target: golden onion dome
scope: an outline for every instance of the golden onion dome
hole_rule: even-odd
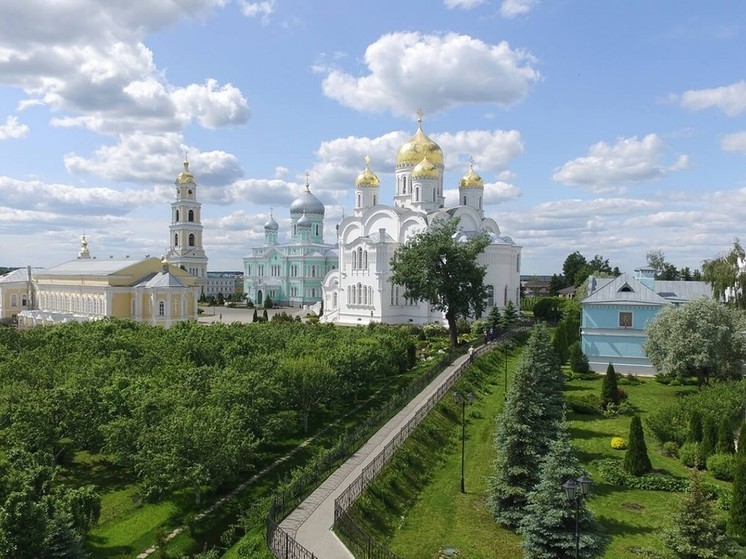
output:
[[[459,183],[459,188],[484,188],[484,183],[482,177],[477,174],[473,169],[473,158],[469,161],[471,162],[470,169],[462,178]]]
[[[189,170],[189,163],[187,159],[183,161],[184,169],[177,177],[175,182],[177,185],[186,184],[192,184],[196,185],[195,179],[193,175]]]
[[[426,154],[423,159],[415,166],[412,172],[412,177],[415,178],[421,177],[422,178],[438,178],[438,170],[436,166],[429,160]]]
[[[422,111],[418,109],[418,130],[412,138],[401,146],[397,154],[396,166],[400,166],[415,165],[422,161],[423,157],[427,156],[431,163],[438,165],[443,165],[443,153],[441,147],[428,137],[422,129]]]
[[[355,183],[356,187],[364,188],[365,187],[380,187],[380,182],[377,176],[370,170],[369,165],[371,160],[369,156],[366,155],[365,159],[366,165],[364,171],[359,174],[356,179]]]

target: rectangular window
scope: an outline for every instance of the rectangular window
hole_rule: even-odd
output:
[[[632,312],[619,312],[619,328],[632,328]]]

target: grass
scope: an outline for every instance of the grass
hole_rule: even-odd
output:
[[[494,457],[494,418],[502,407],[502,366],[497,352],[478,365],[483,368],[492,368],[492,373],[477,381],[464,379],[466,390],[472,390],[479,395],[473,407],[467,408],[466,474],[466,495],[459,492],[461,457],[460,438],[460,411],[448,396],[430,415],[402,447],[399,453],[353,509],[353,513],[366,529],[398,555],[407,559],[436,558],[444,547],[458,547],[461,556],[477,559],[517,559],[523,556],[518,535],[497,525],[485,508],[485,495]],[[568,413],[568,426],[580,459],[594,480],[588,505],[611,540],[603,557],[607,559],[639,559],[643,549],[663,550],[657,532],[668,524],[681,495],[668,492],[636,490],[614,486],[602,481],[593,464],[595,460],[606,458],[623,459],[623,452],[611,448],[610,442],[613,435],[628,439],[631,414],[609,417]],[[697,388],[665,386],[650,379],[638,385],[622,385],[636,411],[643,416],[657,407]],[[686,478],[688,469],[677,460],[660,453],[651,435],[646,435],[646,442],[653,467],[656,471]],[[575,396],[593,393],[600,394],[602,381],[598,380],[574,380],[567,383],[566,392]],[[706,482],[729,486],[706,475]],[[726,512],[718,511],[724,520]],[[511,369],[517,359],[510,360]]]

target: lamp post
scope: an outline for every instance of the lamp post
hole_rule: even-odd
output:
[[[474,396],[471,392],[464,394],[459,391],[455,391],[453,394],[455,404],[461,404],[462,408],[462,434],[461,438],[462,442],[461,465],[461,482],[460,489],[461,493],[465,493],[464,471],[465,455],[465,407],[467,404],[471,405],[474,400]]]
[[[580,503],[588,494],[592,480],[584,474],[576,480],[567,480],[562,486],[566,494],[569,501],[574,504],[575,512],[575,555],[576,559],[580,558],[579,549],[579,517]]]

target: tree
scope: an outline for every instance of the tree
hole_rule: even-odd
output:
[[[663,531],[662,538],[664,545],[678,557],[684,559],[718,559],[726,556],[726,542],[724,536],[717,527],[717,518],[710,503],[705,496],[702,489],[702,474],[693,468],[689,473],[690,479],[689,489],[674,514],[672,525],[669,529]]]
[[[701,443],[703,438],[703,420],[701,412],[697,409],[693,409],[690,414],[688,423],[687,436],[687,442],[694,443]]]
[[[735,451],[733,432],[730,419],[726,417],[723,417],[718,427],[717,442],[716,449],[717,453],[729,454],[733,454]]]
[[[718,300],[726,300],[731,302],[738,308],[746,308],[746,270],[742,269],[742,265],[746,257],[746,253],[742,247],[738,238],[736,238],[732,248],[726,255],[710,260],[704,261],[702,267],[702,279],[713,286],[713,295]]]
[[[580,304],[573,300],[565,299],[560,299],[559,303],[561,310],[561,318],[554,333],[553,340],[553,344],[561,363],[565,363],[569,356],[569,347],[579,339],[581,312],[581,308]]]
[[[258,314],[258,312],[256,308],[254,308],[252,319],[252,322],[257,322]]]
[[[272,309],[273,307],[273,302],[271,298],[272,297],[267,296],[264,302],[264,306],[265,310],[268,309]]]
[[[512,300],[508,300],[504,308],[500,323],[504,330],[509,331],[518,318],[518,313],[514,305]]]
[[[500,314],[499,308],[497,306],[493,306],[490,310],[488,316],[488,321],[491,327],[495,330],[500,327],[502,318]]]
[[[434,310],[444,312],[449,328],[451,346],[455,347],[457,343],[457,321],[459,317],[467,318],[471,315],[478,316],[483,312],[486,289],[483,282],[486,271],[485,267],[478,264],[478,257],[490,243],[489,237],[483,233],[464,241],[458,239],[458,219],[449,219],[435,222],[427,231],[418,234],[397,249],[391,261],[391,284],[404,286],[404,298],[427,301]]]
[[[703,435],[701,444],[699,445],[700,459],[704,465],[706,462],[708,457],[716,452],[717,440],[717,425],[711,415],[704,418],[703,427]]]
[[[736,378],[740,377],[745,347],[744,340],[740,333],[743,328],[743,319],[737,310],[723,305],[712,299],[699,298],[680,306],[668,305],[662,309],[646,328],[647,339],[643,347],[646,354],[657,371],[687,377],[696,375],[701,386],[713,377],[719,379]]]
[[[583,353],[581,345],[579,341],[575,341],[569,348],[569,364],[571,369],[574,373],[582,375],[590,372],[589,362],[587,356]]]
[[[334,389],[338,384],[339,379],[332,367],[325,359],[315,356],[303,356],[299,357],[287,357],[278,364],[279,380],[285,391],[288,404],[300,413],[303,426],[303,432],[307,433],[310,413],[323,402],[331,401],[336,395]]]
[[[743,456],[739,456],[736,461],[735,472],[734,476],[732,498],[727,525],[727,534],[743,545],[746,544],[746,460]]]
[[[564,288],[568,287],[568,283],[564,276],[562,275],[553,274],[550,280],[549,289],[549,294],[551,297],[555,297],[559,295],[559,291]]]
[[[523,515],[528,493],[533,490],[538,480],[539,465],[549,449],[550,442],[556,439],[564,416],[564,405],[562,391],[564,379],[556,354],[551,346],[548,329],[540,325],[534,328],[525,347],[502,411],[498,419],[495,441],[497,456],[494,463],[494,475],[490,480],[490,487],[488,491],[488,506],[499,523],[513,527],[517,526]]]
[[[649,251],[646,256],[648,266],[655,271],[655,279],[660,280],[677,280],[684,279],[681,274],[674,265],[667,261],[662,250],[658,249]]]
[[[576,287],[582,281],[576,281],[579,272],[588,264],[586,259],[580,252],[576,251],[568,255],[563,264],[563,274],[568,284]]]
[[[651,463],[647,452],[642,425],[639,415],[634,415],[630,423],[629,441],[624,460],[624,468],[630,475],[639,476],[648,472],[652,469]]]
[[[612,363],[609,363],[602,384],[602,405],[605,409],[610,404],[619,405],[620,401],[619,397],[618,380]]]

